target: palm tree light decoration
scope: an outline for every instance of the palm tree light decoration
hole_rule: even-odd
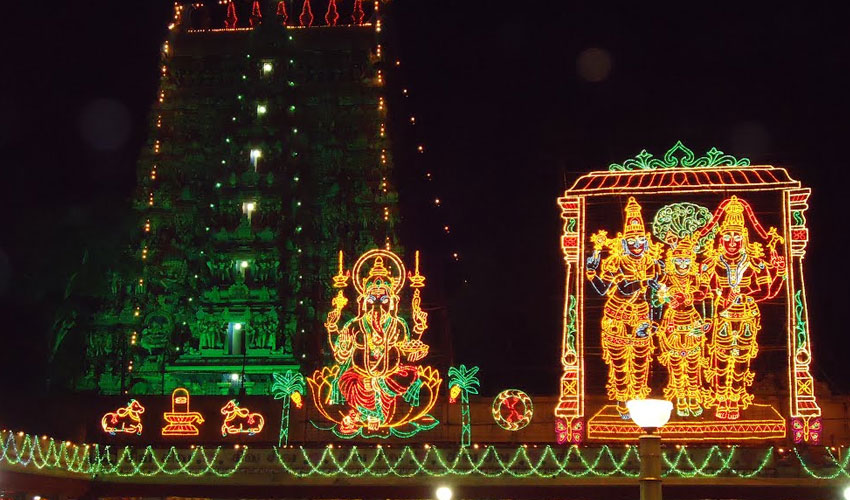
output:
[[[462,425],[461,444],[463,448],[471,445],[471,421],[469,409],[469,394],[478,394],[478,389],[480,386],[480,382],[476,375],[480,368],[476,366],[469,368],[462,364],[458,367],[450,367],[448,371],[449,399],[449,403],[455,403],[460,395],[461,409],[461,421]]]
[[[289,416],[290,410],[290,402],[294,403],[297,408],[301,408],[303,404],[302,395],[305,391],[305,380],[302,374],[293,370],[288,370],[282,374],[278,373],[273,373],[274,382],[271,388],[274,399],[282,399],[282,405],[281,422],[279,438],[279,447],[283,444],[288,444]]]

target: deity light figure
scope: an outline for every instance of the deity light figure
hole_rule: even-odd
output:
[[[333,431],[342,437],[402,435],[435,426],[437,421],[427,414],[435,402],[440,380],[437,371],[417,364],[428,354],[429,346],[419,340],[427,327],[427,314],[420,309],[419,289],[424,283],[424,277],[418,274],[410,276],[411,287],[415,287],[412,304],[412,329],[399,314],[400,291],[405,281],[404,268],[397,256],[386,250],[374,250],[368,253],[371,258],[360,258],[354,268],[355,287],[359,293],[357,298],[358,314],[339,327],[341,313],[347,302],[341,291],[331,303],[335,306],[328,314],[325,325],[336,364],[318,371],[308,380],[316,403],[321,413],[337,424]],[[365,277],[357,276],[365,260],[371,260],[371,267]],[[395,274],[385,264],[385,258],[399,268]],[[330,406],[343,405],[337,416]],[[334,280],[343,283],[345,276],[339,276]]]
[[[615,239],[608,239],[606,231],[600,231],[591,237],[593,244],[593,252],[586,262],[586,277],[596,292],[606,297],[601,325],[601,342],[604,362],[608,365],[608,380],[606,385],[608,397],[617,402],[617,409],[623,420],[630,417],[625,404],[628,400],[645,398],[651,391],[648,382],[652,350],[653,319],[655,315],[648,301],[650,288],[658,286],[656,278],[661,270],[656,258],[660,247],[651,241],[651,235],[645,231],[640,205],[630,196],[625,209],[625,225],[622,233],[618,233]],[[607,256],[602,257],[603,250],[607,250]]]
[[[748,203],[733,196],[719,206],[711,223],[700,230],[703,235],[723,216],[716,239],[716,247],[701,266],[701,272],[705,273],[714,296],[713,321],[709,346],[710,364],[705,373],[711,388],[708,405],[715,407],[716,418],[733,421],[740,417],[740,412],[747,409],[753,401],[753,396],[746,389],[753,384],[754,375],[749,366],[758,353],[757,335],[761,327],[761,314],[758,303],[776,296],[781,289],[786,273],[785,259],[775,251],[775,244],[784,242],[773,227],[767,233],[756,219]],[[771,259],[765,260],[762,244],[750,241],[747,220],[767,243]]]
[[[654,295],[654,303],[664,307],[662,319],[657,331],[660,364],[667,368],[668,382],[663,392],[665,398],[674,402],[678,416],[700,416],[703,412],[703,369],[708,365],[704,355],[705,335],[711,325],[696,308],[711,294],[707,285],[701,282],[697,269],[695,246],[697,242],[695,238],[687,237],[678,241],[675,248],[668,250],[664,275],[659,281],[660,286]]]

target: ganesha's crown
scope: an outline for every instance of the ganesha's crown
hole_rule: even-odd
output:
[[[382,277],[389,277],[390,273],[388,269],[384,266],[382,257],[379,256],[375,258],[374,263],[369,272],[367,279],[370,278],[379,276]]]

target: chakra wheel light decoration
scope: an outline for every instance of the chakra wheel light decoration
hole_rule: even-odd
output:
[[[525,427],[530,423],[533,416],[533,406],[531,398],[523,391],[515,389],[509,389],[501,392],[496,396],[492,405],[492,415],[497,424],[502,428],[509,431],[517,431]]]
[[[439,422],[429,413],[436,401],[442,379],[436,369],[417,363],[427,356],[429,348],[421,339],[427,327],[427,313],[421,309],[420,289],[424,287],[425,277],[419,273],[419,255],[417,251],[414,273],[407,273],[400,257],[388,250],[376,249],[367,252],[358,259],[349,273],[343,268],[343,255],[340,251],[338,273],[333,278],[333,285],[339,291],[331,302],[332,308],[324,325],[336,363],[318,370],[307,380],[313,401],[320,414],[333,425],[327,427],[314,423],[317,428],[330,430],[339,437],[385,438],[391,436],[406,438],[436,426]],[[343,292],[351,278],[356,294],[357,314],[340,326],[342,313],[348,302]],[[410,309],[411,325],[400,315],[401,295],[407,280],[413,290]]]

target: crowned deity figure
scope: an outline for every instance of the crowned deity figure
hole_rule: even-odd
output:
[[[630,418],[625,404],[628,400],[645,398],[650,392],[648,381],[653,346],[652,341],[654,311],[649,306],[649,290],[657,285],[656,279],[661,268],[657,262],[659,247],[651,241],[651,235],[645,231],[640,205],[630,196],[625,209],[625,223],[623,231],[613,239],[607,238],[607,231],[600,231],[591,237],[593,252],[586,262],[586,277],[596,292],[606,297],[601,325],[601,339],[603,359],[608,366],[608,379],[606,387],[609,398],[617,402],[617,410],[623,419]],[[603,259],[602,252],[608,253]]]
[[[706,233],[719,222],[719,230],[716,237],[716,246],[701,265],[701,272],[706,274],[707,282],[714,295],[713,320],[708,351],[710,362],[706,374],[711,389],[707,404],[716,408],[716,418],[734,420],[753,402],[753,395],[746,392],[755,377],[749,366],[758,353],[757,334],[761,328],[759,302],[775,297],[781,289],[786,275],[785,259],[775,250],[776,244],[785,242],[774,227],[765,232],[747,202],[733,196],[718,207],[711,222],[701,229],[701,235]],[[765,259],[764,248],[759,242],[750,242],[747,221],[767,244],[770,259]]]
[[[659,281],[659,288],[655,291],[653,303],[663,307],[662,320],[656,332],[659,350],[658,361],[667,368],[668,382],[663,392],[666,399],[674,401],[678,416],[700,416],[703,412],[703,371],[708,365],[704,355],[705,337],[711,323],[705,319],[703,306],[698,312],[697,306],[710,297],[710,290],[699,276],[695,250],[696,238],[686,237],[677,242],[674,248],[668,250],[665,266],[665,274]]]
[[[404,265],[396,255],[386,250],[371,250],[359,259],[352,270],[357,297],[358,315],[339,326],[342,311],[348,301],[340,290],[332,302],[333,308],[328,314],[325,325],[336,364],[318,371],[308,380],[316,405],[323,416],[336,423],[333,431],[342,437],[365,436],[405,436],[436,425],[436,420],[426,413],[434,406],[440,383],[439,375],[434,369],[416,364],[427,355],[429,347],[420,339],[427,327],[427,313],[420,308],[420,289],[424,284],[424,276],[419,274],[417,257],[416,273],[409,276],[410,287],[414,289],[412,304],[412,328],[399,314],[400,292],[405,283]],[[340,271],[333,281],[338,288],[346,287],[348,275],[343,274],[340,254]],[[372,263],[364,277],[360,274],[367,263]],[[394,264],[395,272],[386,263]]]

